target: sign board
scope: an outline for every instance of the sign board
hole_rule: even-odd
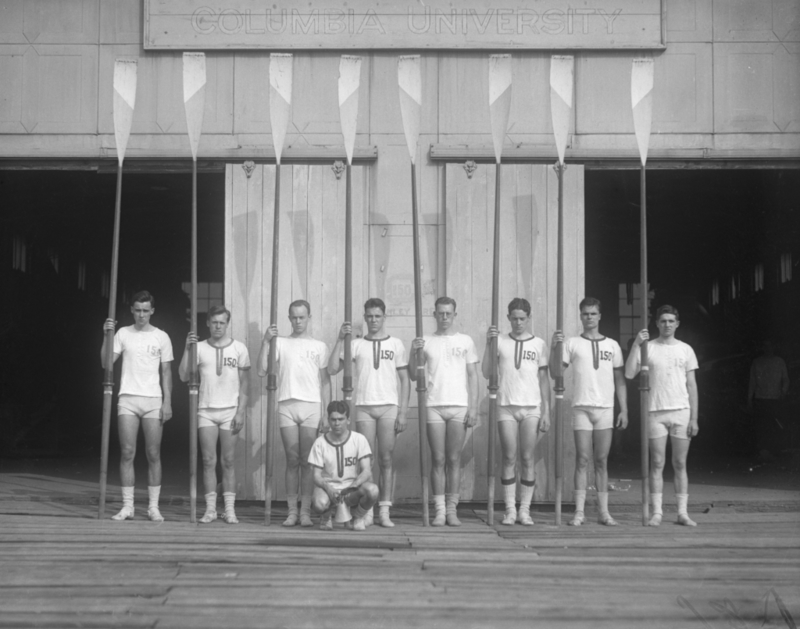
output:
[[[279,50],[417,49],[554,50],[559,49],[580,50],[653,49],[664,48],[664,0],[459,0],[343,0],[221,0],[207,3],[202,0],[144,0],[144,48],[150,50],[225,50],[248,49]]]

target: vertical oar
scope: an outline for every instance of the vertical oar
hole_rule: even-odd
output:
[[[420,128],[421,108],[421,60],[419,55],[398,57],[398,78],[400,105],[404,132],[406,137],[410,156],[411,176],[414,282],[416,338],[421,338],[423,334],[421,292],[418,205],[416,171],[416,158]],[[416,359],[417,371],[415,375],[418,400],[420,471],[421,479],[423,514],[423,526],[429,526],[429,493],[425,451],[426,447],[427,405],[427,396],[425,372],[422,350],[418,350]]]
[[[113,103],[113,115],[118,163],[110,277],[108,318],[115,321],[118,273],[119,238],[121,215],[122,172],[124,156],[131,129],[135,102],[137,78],[137,60],[117,59],[115,63],[113,85],[114,90]],[[106,352],[105,361],[101,448],[100,487],[98,518],[102,520],[104,516],[107,482],[108,457],[113,384],[113,345],[114,331],[109,329],[106,333]]]
[[[291,111],[292,75],[292,54],[270,54],[270,119],[274,149],[276,158],[272,264],[270,315],[270,325],[277,324],[277,315],[279,271],[280,194],[280,172],[282,151]],[[266,451],[265,472],[265,507],[264,520],[266,527],[271,524],[272,479],[274,463],[274,435],[277,412],[277,384],[276,361],[277,340],[273,337],[270,343],[268,364],[267,405],[267,430],[265,444]]]
[[[192,167],[192,207],[191,254],[190,331],[196,334],[197,308],[197,156],[203,121],[206,77],[205,53],[183,53],[183,82],[184,102],[188,133],[193,162]],[[191,344],[189,356],[190,370],[189,384],[190,420],[189,435],[190,453],[190,523],[196,523],[197,477],[197,449],[199,378],[197,363],[197,344]]]
[[[633,59],[631,83],[631,95],[634,126],[641,163],[640,172],[640,244],[642,328],[647,328],[649,320],[648,309],[649,294],[647,258],[646,199],[646,165],[652,121],[652,93],[654,82],[654,60],[650,58]],[[647,354],[647,342],[641,344],[640,398],[641,418],[641,464],[642,486],[642,525],[647,526],[649,519],[649,447],[648,432],[649,410],[649,372]]]
[[[497,328],[499,321],[500,213],[501,197],[501,158],[503,141],[507,131],[512,91],[512,71],[510,55],[491,55],[489,59],[489,105],[493,144],[496,163],[496,178],[494,220],[492,295],[491,325]],[[490,401],[489,408],[488,473],[488,496],[487,513],[488,525],[494,525],[495,469],[495,455],[497,431],[497,411],[498,372],[497,337],[491,340],[488,348],[491,358],[491,371],[488,388]]]
[[[558,221],[556,326],[563,334],[564,254],[563,236],[564,232],[563,189],[564,174],[566,167],[564,162],[571,115],[574,71],[574,56],[553,56],[551,60],[550,81],[550,95],[552,124],[558,155],[558,161],[555,167],[558,178]],[[556,527],[561,525],[561,515],[563,480],[563,430],[564,396],[563,343],[559,342],[554,350],[558,358],[555,374],[555,468],[556,490],[555,521]]]
[[[358,94],[360,82],[361,57],[343,55],[340,60],[338,89],[340,120],[347,161],[346,174],[345,252],[345,312],[344,319],[352,325],[352,191],[352,165],[358,114]],[[351,334],[345,337],[344,354],[343,396],[346,401],[351,402],[353,388],[352,373]]]

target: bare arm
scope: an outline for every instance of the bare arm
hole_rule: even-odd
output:
[[[107,333],[109,330],[114,331],[116,323],[111,319],[106,319],[103,328],[104,332],[103,337],[103,342],[101,348],[101,365],[103,369],[107,369],[106,362],[108,337]],[[115,353],[113,355],[113,363],[119,358],[119,354]]]
[[[621,429],[625,429],[628,424],[627,393],[627,387],[625,378],[622,367],[614,369],[614,378],[616,395],[620,405],[620,412],[617,418],[616,426]]]
[[[563,333],[558,330],[554,334],[551,343],[549,362],[549,370],[552,378],[557,373],[558,361],[556,354],[556,348],[558,342],[564,343],[565,341]],[[563,368],[568,367],[568,364],[562,361]]]
[[[263,378],[267,375],[269,364],[269,356],[270,342],[273,338],[278,336],[277,325],[273,324],[267,328],[264,335],[258,357],[256,362],[258,375]]]
[[[232,421],[231,432],[234,435],[238,434],[244,426],[249,398],[250,381],[249,378],[250,369],[238,369],[239,383],[238,403],[236,413]]]
[[[424,340],[421,338],[415,338],[412,343],[412,347],[409,358],[408,373],[410,380],[416,382],[417,380],[418,371],[419,367],[424,366],[426,362],[424,351],[417,351],[420,350],[424,350]],[[422,360],[418,364],[417,357],[418,353],[422,355]]]
[[[398,415],[395,426],[395,431],[399,433],[405,430],[407,422],[406,418],[409,401],[411,387],[407,368],[397,369],[397,373],[400,380],[399,405]]]
[[[327,369],[330,376],[335,375],[341,371],[343,367],[343,362],[341,358],[345,336],[352,333],[352,329],[349,322],[345,322],[341,327],[340,331],[329,358]]]
[[[625,366],[625,378],[632,379],[640,372],[640,346],[644,341],[649,339],[649,334],[646,329],[639,332],[632,347]]]
[[[372,456],[367,456],[359,460],[359,473],[350,486],[357,488],[364,484],[364,483],[372,480]]]
[[[538,371],[538,376],[541,398],[541,416],[539,424],[539,432],[547,432],[550,426],[550,415],[549,411],[550,405],[550,385],[548,371],[548,367],[540,367]]]
[[[184,382],[189,382],[189,360],[190,346],[197,343],[197,336],[195,332],[190,332],[187,336],[186,345],[178,370],[180,380]]]
[[[332,487],[323,477],[323,469],[316,466],[312,466],[313,472],[313,477],[314,485],[326,492],[330,500],[331,504],[335,503],[337,500],[340,492]]]
[[[691,437],[696,436],[699,432],[698,418],[699,410],[699,403],[698,390],[695,375],[695,371],[691,371],[687,373],[687,388],[689,396],[690,410],[690,422],[687,431],[688,436]]]
[[[487,332],[487,341],[481,365],[483,377],[490,380],[492,373],[491,339],[498,337],[498,329],[494,326],[490,326]]]
[[[478,374],[477,363],[467,364],[467,379],[469,400],[466,418],[465,419],[465,427],[473,427],[476,425],[479,413],[479,378]]]
[[[161,362],[161,384],[163,399],[162,403],[161,418],[162,423],[168,421],[172,416],[172,412],[171,401],[173,381],[171,367],[173,361]]]
[[[331,383],[330,376],[326,368],[322,368],[319,372],[322,403],[321,401],[320,421],[318,425],[318,433],[322,433],[326,431],[327,426],[326,413],[327,406],[331,399]]]

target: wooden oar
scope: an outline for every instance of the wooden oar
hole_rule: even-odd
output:
[[[118,163],[114,222],[112,244],[108,318],[115,321],[118,275],[119,238],[121,215],[122,172],[124,157],[131,129],[135,103],[137,79],[137,59],[117,59],[115,63],[113,85],[114,90],[113,103],[113,115]],[[103,519],[105,508],[110,430],[110,420],[112,407],[113,375],[113,345],[114,331],[109,329],[106,333],[106,347],[102,425],[100,477],[100,490],[98,519]]]
[[[550,85],[551,118],[558,155],[558,161],[555,167],[558,178],[558,227],[556,328],[563,333],[564,277],[564,245],[563,188],[564,172],[566,168],[564,161],[571,116],[574,69],[574,56],[552,56],[551,60]],[[561,516],[563,481],[563,431],[564,391],[563,342],[559,342],[555,349],[557,360],[554,391],[555,395],[555,469],[556,489],[555,522],[556,526],[561,526]]]
[[[512,91],[512,71],[510,55],[491,55],[489,59],[489,103],[493,145],[496,162],[496,177],[494,221],[492,299],[491,325],[497,327],[499,322],[499,302],[500,230],[501,174],[501,158],[503,141],[507,131]],[[497,422],[498,360],[497,351],[497,337],[491,340],[488,348],[491,358],[491,371],[488,388],[490,401],[489,408],[488,471],[488,494],[487,517],[489,526],[494,525],[495,467],[495,457]]]
[[[352,325],[352,191],[352,182],[351,173],[358,114],[358,94],[360,82],[361,57],[343,55],[340,61],[338,87],[340,121],[347,161],[346,172],[345,256],[345,320]],[[352,378],[352,363],[351,344],[352,334],[345,336],[344,353],[343,398],[351,404],[353,387]]]
[[[270,311],[270,325],[277,324],[277,317],[279,270],[280,195],[280,172],[282,151],[291,113],[292,73],[292,55],[272,53],[270,57],[269,77],[270,81],[270,120],[274,150],[276,158],[273,237],[271,294]],[[277,414],[277,382],[276,361],[277,339],[273,337],[270,343],[268,364],[267,405],[267,421],[265,479],[265,525],[269,527],[271,520],[272,482],[274,459],[274,433]]]
[[[646,200],[646,163],[652,123],[652,93],[654,82],[654,60],[650,58],[633,59],[631,82],[631,95],[634,126],[641,163],[640,172],[640,245],[642,329],[647,328],[649,323],[648,306],[649,297],[647,255]],[[641,416],[641,445],[642,505],[642,524],[647,527],[649,520],[649,447],[648,432],[649,410],[649,388],[648,345],[645,341],[641,346],[640,398]]]
[[[401,116],[410,156],[412,207],[414,279],[416,337],[420,339],[423,335],[421,291],[418,207],[416,171],[416,159],[420,129],[421,109],[421,60],[419,55],[398,57],[398,79]],[[418,349],[416,358],[417,370],[415,375],[418,400],[419,438],[419,449],[423,515],[423,526],[429,526],[429,492],[426,459],[427,394],[423,351]]]
[[[205,53],[183,53],[183,82],[184,102],[189,140],[193,159],[192,180],[192,220],[191,243],[191,310],[190,331],[197,334],[197,156],[203,121],[206,77]],[[197,468],[198,413],[199,379],[197,364],[197,346],[193,342],[190,346],[189,362],[190,366],[189,389],[190,403],[190,523],[196,523],[197,488],[196,484]]]

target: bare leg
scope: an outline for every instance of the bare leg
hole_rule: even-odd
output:
[[[501,482],[503,487],[505,506],[505,514],[502,521],[503,525],[513,525],[516,521],[516,466],[518,427],[516,421],[497,421],[502,454],[502,465]]]
[[[672,451],[672,462],[674,473],[674,488],[676,496],[678,500],[678,523],[687,526],[696,526],[695,522],[689,518],[687,510],[688,494],[688,477],[686,465],[690,444],[690,439],[681,439],[674,436],[670,438]]]
[[[617,523],[610,514],[608,510],[608,482],[607,461],[613,438],[613,429],[593,430],[595,481],[597,487],[599,507],[599,523],[609,526],[615,526]]]
[[[395,424],[395,418],[379,420],[377,428],[378,454],[378,460],[381,472],[380,483],[380,501],[387,501],[391,502],[392,496],[393,449],[394,450],[396,435],[394,428]]]
[[[593,437],[594,431],[586,430],[573,430],[576,450],[576,463],[574,475],[574,481],[576,505],[574,518],[568,523],[573,526],[579,526],[583,524],[586,518],[584,514],[587,485],[587,480],[588,464],[592,457]]]
[[[533,525],[533,521],[530,515],[530,507],[534,492],[535,470],[534,450],[538,440],[539,418],[532,418],[528,417],[519,423],[519,433],[521,468],[520,473],[520,506],[516,521],[527,526]]]
[[[235,448],[237,440],[237,435],[233,435],[230,430],[220,430],[219,433],[221,456],[223,492],[236,492],[235,467]]]
[[[431,461],[430,478],[433,495],[444,495],[446,487],[445,457],[446,447],[447,427],[446,423],[427,423],[427,433],[431,456]]]
[[[300,475],[300,429],[296,424],[291,426],[281,427],[280,432],[286,457],[285,486],[289,510],[287,519],[283,522],[283,526],[293,526],[297,524],[298,520],[297,499],[299,487]]]
[[[650,526],[659,526],[662,518],[661,501],[663,494],[663,474],[666,458],[666,452],[667,436],[663,437],[652,438],[649,440],[650,460],[650,474],[651,496],[653,503],[653,514],[649,523]]]
[[[314,489],[313,474],[308,460],[311,449],[317,437],[317,429],[308,427],[301,426],[299,431],[300,457],[300,492],[301,498],[300,521],[301,526],[313,526],[310,515],[311,497]]]
[[[206,426],[199,428],[198,432],[203,464],[203,475],[205,494],[216,492],[217,482],[216,468],[217,460],[217,442],[220,431],[217,426]]]
[[[118,417],[118,429],[121,453],[120,462],[120,469],[121,485],[124,487],[133,487],[135,483],[134,461],[136,452],[138,432],[140,423],[138,416],[126,415],[122,415]]]
[[[447,422],[446,435],[446,482],[445,493],[452,494],[458,494],[460,490],[461,458],[464,444],[467,433],[467,428],[465,423],[454,421]]]
[[[144,434],[147,458],[149,467],[148,474],[148,485],[152,487],[157,487],[161,485],[162,476],[162,472],[160,456],[160,449],[163,430],[163,426],[161,420],[156,418],[143,418],[142,425]]]

